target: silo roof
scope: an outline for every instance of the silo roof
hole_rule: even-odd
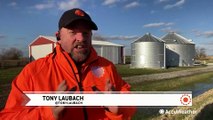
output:
[[[164,40],[166,44],[194,44],[192,41],[174,32],[171,32],[162,37],[162,40]]]
[[[163,41],[159,38],[155,36],[150,33],[146,33],[145,35],[135,40],[133,43],[140,42],[165,42]]]

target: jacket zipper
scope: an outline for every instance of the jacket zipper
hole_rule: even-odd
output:
[[[75,73],[72,65],[68,59],[64,54],[62,51],[62,53],[68,62],[70,66],[75,77],[75,79],[78,84],[79,90],[80,88],[80,92],[81,94],[83,90],[84,92],[82,84],[81,82],[82,82],[81,74],[78,69],[78,73],[80,73],[79,78],[80,78],[79,82]],[[86,107],[84,106],[82,106],[84,116],[84,120],[88,120],[88,115],[86,109]]]

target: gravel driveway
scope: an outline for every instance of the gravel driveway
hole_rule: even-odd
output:
[[[191,69],[184,70],[178,71],[169,72],[165,73],[161,73],[146,75],[142,75],[127,77],[123,77],[122,79],[129,83],[135,84],[145,81],[153,81],[165,79],[169,79],[174,78],[187,76],[196,74],[201,73],[209,72],[213,71],[213,65],[209,65],[206,67]]]

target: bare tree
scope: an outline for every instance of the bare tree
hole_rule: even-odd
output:
[[[206,49],[201,47],[200,49],[200,47],[196,47],[196,54],[195,58],[198,59],[203,59],[207,57],[206,53]]]
[[[22,56],[23,58],[23,52],[17,48],[13,47],[12,48],[6,49],[2,49],[0,52],[0,59],[3,60],[17,60],[21,58]]]

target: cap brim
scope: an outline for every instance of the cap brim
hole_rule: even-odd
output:
[[[83,20],[89,23],[91,27],[92,30],[98,30],[98,28],[96,24],[92,21],[87,19],[79,18],[75,18],[77,19],[73,19],[72,21],[66,22],[68,23],[64,26],[67,26],[71,24],[76,21],[81,20]]]

